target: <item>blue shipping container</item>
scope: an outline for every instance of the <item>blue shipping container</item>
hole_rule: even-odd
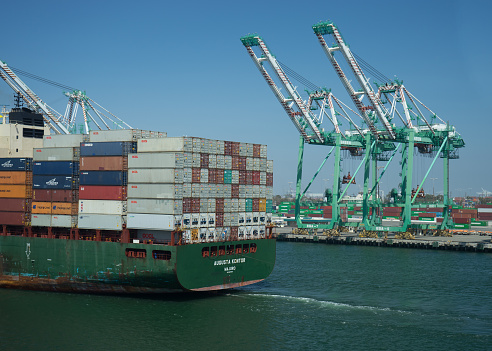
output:
[[[78,162],[64,161],[46,161],[42,162],[33,162],[33,175],[74,175],[78,173]]]
[[[79,185],[76,185],[72,177],[73,176],[60,175],[33,175],[33,189],[70,189],[74,188]]]
[[[27,171],[31,170],[32,163],[32,159],[30,158],[0,158],[0,171]]]
[[[80,156],[124,156],[132,152],[136,152],[136,143],[130,142],[94,142],[90,143],[80,143]]]
[[[120,171],[85,171],[80,173],[80,185],[93,185],[116,186],[120,186],[127,185],[127,173]]]

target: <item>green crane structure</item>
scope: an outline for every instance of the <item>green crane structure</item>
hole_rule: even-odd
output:
[[[352,225],[343,214],[347,212],[341,200],[353,181],[348,181],[345,189],[341,190],[341,152],[346,149],[352,156],[363,156],[362,160],[351,179],[363,168],[363,182],[362,223],[366,230],[404,232],[413,228],[442,230],[448,228],[449,190],[449,160],[458,157],[457,150],[465,145],[463,140],[454,127],[446,123],[408,91],[401,81],[387,79],[374,90],[371,86],[356,58],[344,41],[336,26],[331,22],[321,22],[312,27],[325,53],[355,106],[355,111],[344,104],[326,89],[309,92],[309,99],[304,102],[278,62],[259,35],[243,36],[241,40],[255,64],[288,115],[300,133],[297,175],[295,219],[299,228],[317,228],[336,229],[342,226]],[[332,218],[330,224],[315,224],[304,222],[300,215],[300,201],[334,150],[334,177],[332,193]],[[412,223],[411,216],[412,207],[438,157],[443,158],[443,222],[439,226],[435,224]],[[382,205],[376,190],[389,165],[393,161],[399,149],[401,153],[401,180],[398,193],[394,195],[395,202],[392,206],[403,206],[402,223],[397,226],[384,226],[381,219]],[[305,144],[333,146],[303,192],[301,188],[304,148]],[[421,154],[433,156],[431,164],[417,190],[412,192],[413,157],[415,148]],[[334,55],[341,55],[348,65],[351,77],[347,77]],[[342,133],[337,118],[341,116],[346,119],[352,128]],[[321,126],[323,115],[327,117],[333,126],[333,131],[325,131]],[[361,119],[367,128],[359,127],[347,110]],[[378,177],[378,161],[387,162]],[[426,109],[430,114],[430,121],[422,114]],[[317,117],[313,112],[315,106],[321,111]],[[331,47],[326,43],[328,37],[334,41]],[[400,126],[395,125],[398,118],[402,122]],[[283,95],[279,86],[288,93]],[[273,78],[267,71],[273,71]]]

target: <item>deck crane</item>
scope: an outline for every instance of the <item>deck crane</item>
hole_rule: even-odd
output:
[[[81,106],[84,120],[84,125],[85,133],[88,134],[90,129],[88,124],[89,120],[93,122],[99,130],[103,129],[89,111],[92,110],[97,116],[108,130],[112,129],[105,120],[106,119],[122,130],[126,127],[131,129],[132,127],[88,97],[84,92],[70,88],[72,91],[64,94],[69,98],[65,114],[63,116],[39,98],[18,76],[14,71],[18,71],[25,74],[25,72],[11,68],[4,62],[0,61],[0,76],[29,106],[33,110],[42,114],[44,120],[55,134],[69,134],[75,132],[75,118],[77,114],[78,106]],[[50,84],[61,86],[59,83],[52,82],[46,79],[27,74],[31,77],[34,77]],[[104,111],[97,109],[95,105]]]
[[[423,194],[422,187],[437,158],[444,158],[444,185],[443,222],[439,229],[447,229],[447,224],[449,202],[449,159],[457,158],[457,150],[465,145],[463,140],[453,127],[441,119],[407,90],[399,80],[392,81],[387,80],[384,85],[378,85],[378,91],[374,92],[355,57],[343,39],[336,25],[329,21],[314,24],[312,28],[325,53],[359,112],[370,121],[379,120],[385,130],[381,131],[373,129],[376,123],[369,125],[378,142],[382,140],[390,140],[403,146],[401,163],[402,167],[400,188],[401,196],[397,198],[396,206],[401,206],[405,209],[402,214],[403,224],[399,227],[383,227],[381,221],[374,216],[369,216],[369,207],[380,210],[382,204],[369,201],[370,196],[375,190],[394,155],[390,157],[379,178],[377,171],[377,156],[372,154],[372,189],[369,191],[370,156],[366,151],[366,162],[364,181],[363,223],[368,230],[389,231],[405,231],[409,228],[415,227],[411,223],[411,211],[412,205],[419,194]],[[412,189],[413,156],[415,146],[421,154],[436,154],[426,174],[417,189]],[[342,54],[361,89],[356,91],[336,60],[334,55],[338,50]],[[420,108],[430,111],[432,120],[437,118],[443,123],[437,124],[429,123]],[[404,125],[398,129],[393,122],[396,113]],[[329,46],[325,39],[324,35],[331,35],[334,41],[333,46]],[[391,101],[389,111],[383,103]],[[399,102],[404,112],[399,112],[397,108]],[[365,96],[368,100],[368,104],[361,103]],[[417,124],[412,123],[416,118]]]
[[[371,131],[360,128],[345,110],[343,103],[339,100],[328,90],[323,88],[310,92],[308,101],[304,102],[277,60],[271,53],[261,37],[255,34],[242,37],[241,40],[258,69],[300,134],[296,197],[296,220],[299,228],[313,228],[312,225],[302,223],[300,216],[300,201],[318,174],[331,153],[335,149],[335,161],[332,204],[332,220],[329,225],[318,225],[317,228],[324,228],[331,229],[341,224],[340,207],[340,201],[350,185],[356,182],[349,182],[342,193],[341,189],[340,170],[341,150],[345,149],[351,152],[359,152],[366,147],[366,134],[371,134]],[[309,144],[334,146],[325,158],[311,181],[303,192],[301,192],[302,167],[304,148],[305,143]],[[354,126],[354,130],[343,133],[340,128],[337,115],[341,116]],[[334,129],[330,133],[320,127],[325,116],[329,119]],[[272,77],[268,72],[267,68],[272,70],[281,87],[286,90],[289,96],[284,96]],[[313,112],[315,105],[320,111],[316,117]],[[341,113],[336,113],[335,104],[339,107]],[[259,51],[258,55],[254,52]]]

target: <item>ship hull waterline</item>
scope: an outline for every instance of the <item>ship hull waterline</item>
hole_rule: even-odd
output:
[[[0,236],[0,288],[8,288],[65,292],[113,294],[153,294],[174,293],[188,291],[213,291],[234,288],[254,284],[267,278],[274,268],[276,252],[276,239],[260,239],[202,243],[172,246],[168,245],[151,244],[107,242],[15,236]],[[254,246],[255,250],[242,251],[242,247],[249,248]],[[204,255],[202,251],[208,251],[209,255]]]

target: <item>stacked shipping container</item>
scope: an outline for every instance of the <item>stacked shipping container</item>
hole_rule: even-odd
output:
[[[55,136],[45,136],[44,146],[50,146],[48,147],[33,149],[33,188],[32,221],[32,226],[51,227],[60,227],[69,228],[76,227],[77,223],[77,208],[78,192],[79,170],[79,155],[80,151],[79,144],[85,138],[81,135],[59,135]]]
[[[80,163],[80,178],[78,228],[85,229],[121,230],[125,227],[126,219],[126,201],[128,170],[128,153],[135,151],[135,143],[131,141],[108,141],[104,142],[96,142],[82,143],[80,149],[81,158]]]
[[[30,221],[30,216],[32,192],[32,173],[31,169],[32,163],[32,159],[28,158],[0,158],[0,223],[8,225],[29,225]]]
[[[233,237],[241,239],[260,237],[265,235],[265,223],[272,218],[270,213],[267,217],[267,210],[271,211],[273,192],[273,163],[266,159],[266,146],[262,145],[185,137],[156,139],[139,139],[137,147],[137,153],[129,156],[129,197],[128,228],[141,229],[172,228],[180,223],[185,231],[185,239],[191,241],[202,241]]]

